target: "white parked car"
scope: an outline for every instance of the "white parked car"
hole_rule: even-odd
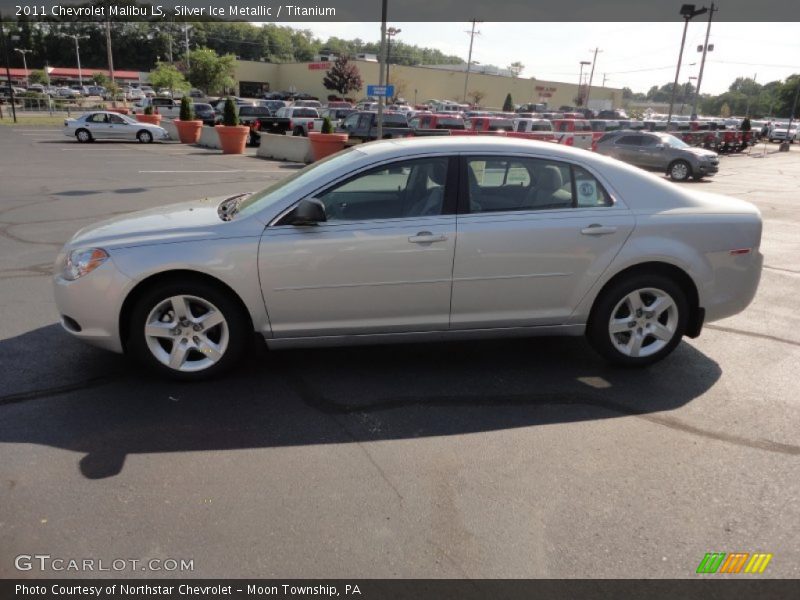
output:
[[[616,364],[640,366],[665,358],[685,336],[699,336],[703,324],[741,312],[756,294],[762,266],[760,213],[747,202],[681,187],[614,159],[550,143],[505,138],[464,136],[388,140],[353,147],[299,171],[260,192],[169,205],[114,218],[80,230],[64,247],[55,263],[55,297],[64,328],[79,339],[116,352],[125,352],[160,372],[188,380],[213,375],[237,364],[257,331],[272,348],[341,344],[544,335],[585,335],[600,354]]]
[[[85,114],[75,119],[65,119],[64,124],[64,135],[75,138],[79,143],[91,142],[98,139],[125,140],[138,141],[142,143],[150,143],[156,140],[164,140],[169,138],[168,132],[160,126],[140,122],[129,116],[107,111],[94,111]]]

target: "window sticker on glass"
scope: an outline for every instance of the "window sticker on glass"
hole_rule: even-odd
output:
[[[578,197],[578,206],[590,206],[598,204],[597,185],[594,180],[581,179],[577,179],[576,186]]]

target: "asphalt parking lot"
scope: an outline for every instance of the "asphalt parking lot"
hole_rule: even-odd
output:
[[[224,380],[188,385],[151,380],[120,356],[83,346],[60,330],[48,278],[57,249],[79,228],[104,217],[181,200],[257,189],[292,172],[297,166],[172,144],[98,143],[80,146],[51,127],[0,128],[0,577],[49,577],[66,573],[15,570],[14,556],[39,553],[65,558],[192,559],[198,577],[692,577],[705,552],[768,552],[774,555],[764,577],[800,577],[800,389],[796,371],[800,361],[800,146],[779,155],[776,145],[759,146],[748,155],[724,157],[718,177],[687,185],[755,202],[763,213],[765,266],[757,299],[745,313],[707,326],[701,338],[684,341],[670,358],[644,371],[608,368],[580,338],[269,352],[259,348],[240,370]],[[182,573],[126,571],[93,575],[170,576]]]

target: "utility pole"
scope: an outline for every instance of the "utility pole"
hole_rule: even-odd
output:
[[[594,53],[588,87],[587,91],[585,104],[588,109],[589,98],[591,93],[591,89],[596,62],[598,52],[603,52],[599,48],[595,48]]]
[[[189,26],[185,22],[184,27],[184,40],[186,51],[186,66],[187,74],[190,69],[190,61],[189,54],[190,50],[189,41]]]
[[[700,95],[700,91],[706,58],[709,47],[709,40],[711,24],[714,13],[719,10],[712,2],[709,12],[709,16],[703,51],[697,85],[695,92],[695,97],[692,109],[692,116],[696,118],[697,112],[697,106]]]
[[[603,73],[603,78],[602,87],[605,87],[606,82],[608,78],[606,73]]]
[[[577,104],[583,107],[583,95],[582,91],[583,79],[583,70],[584,66],[591,64],[589,61],[580,61],[580,71],[579,76],[578,91]]]
[[[111,38],[111,24],[110,20],[106,22],[105,33],[106,37],[107,53],[107,58],[109,73],[110,80],[112,84],[115,84],[113,57]]]
[[[667,122],[667,127],[671,122],[674,107],[675,97],[677,90],[685,42],[689,21],[694,17],[708,12],[708,8],[695,9],[695,5],[691,4],[686,4],[681,6],[680,13],[685,21],[676,72],[675,79],[673,84],[670,102],[669,111]]]
[[[26,84],[29,88],[30,85],[29,76],[26,59],[26,54],[33,51],[29,49],[25,49],[15,48],[15,51],[21,54],[23,59],[23,65],[25,73]]]
[[[471,31],[466,32],[470,34],[470,43],[468,55],[468,60],[465,77],[463,96],[463,102],[466,103],[467,97],[467,93],[470,70],[472,59],[473,44],[475,35],[480,35],[480,31],[476,32],[475,28],[478,21],[473,18],[472,23]]]
[[[749,93],[747,96],[747,102],[745,114],[746,117],[749,117],[749,112],[751,101],[751,96]],[[754,85],[754,87],[756,83],[757,73],[755,73],[753,79]]]
[[[13,88],[10,74],[9,59],[7,43],[3,21],[2,14],[0,14],[0,38],[2,41],[3,53],[8,86],[9,86],[9,97],[11,105],[11,110],[14,123],[18,122],[17,121],[15,106],[14,88]]]
[[[379,86],[386,86],[386,72],[384,68],[386,64],[386,44],[388,0],[382,0],[381,19],[381,33],[379,63]],[[380,140],[383,138],[383,112],[385,96],[378,96],[377,133],[377,139]]]

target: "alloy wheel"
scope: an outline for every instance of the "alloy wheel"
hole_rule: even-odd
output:
[[[230,337],[229,327],[224,315],[214,304],[200,297],[188,295],[177,295],[165,299],[157,304],[150,312],[145,322],[144,333],[148,349],[160,363],[176,371],[183,372],[197,372],[208,368],[221,360],[227,350]]]
[[[643,288],[632,291],[621,299],[612,311],[608,326],[608,331],[613,346],[623,355],[634,358],[650,356],[658,352],[670,343],[676,334],[679,318],[677,304],[671,296],[662,290],[654,288]]]

